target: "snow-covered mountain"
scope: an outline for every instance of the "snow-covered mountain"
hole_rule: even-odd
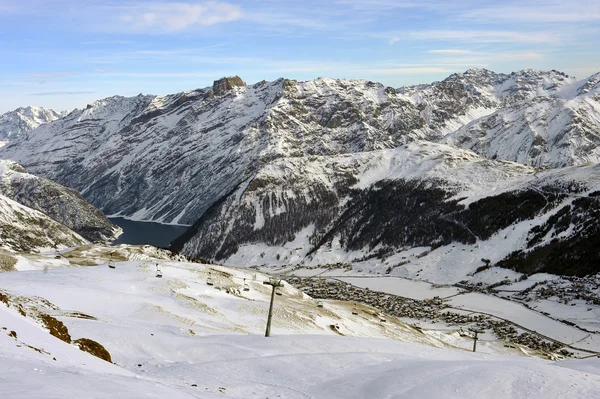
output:
[[[0,193],[28,207],[39,211],[76,232],[90,241],[101,241],[113,239],[120,233],[120,229],[109,222],[102,212],[84,200],[79,193],[46,179],[27,173],[23,167],[11,161],[0,160]]]
[[[0,248],[8,249],[12,251],[27,252],[35,251],[41,249],[50,249],[56,247],[60,247],[81,245],[87,243],[85,239],[65,226],[53,220],[44,214],[40,212],[22,205],[0,194]]]
[[[543,168],[554,168],[582,164],[600,162],[600,102],[590,97],[567,100],[558,98],[538,97],[529,101],[514,104],[499,110],[488,116],[479,118],[443,138],[442,141],[448,144],[472,150],[486,158],[508,160]]]
[[[530,259],[519,263],[522,271],[559,271],[576,275],[597,270],[597,253],[586,256],[579,268],[564,272],[559,265],[578,251],[554,251],[558,241],[580,248],[597,239],[598,232],[591,223],[597,212],[597,167],[600,124],[598,74],[579,81],[559,72],[522,71],[503,75],[485,70],[470,70],[435,83],[394,90],[373,82],[321,78],[306,83],[282,79],[247,86],[238,78],[216,81],[213,87],[167,96],[113,97],[96,102],[57,121],[40,126],[28,140],[21,138],[0,149],[0,156],[19,161],[32,171],[75,189],[106,213],[169,223],[194,224],[193,228],[174,244],[186,254],[243,265],[290,261],[307,264],[368,259],[371,267],[389,269],[404,263],[402,252],[415,248],[428,248],[433,251],[459,244],[473,251],[469,273],[482,264],[473,259],[489,258],[501,265],[516,257]],[[419,278],[422,269],[404,265],[394,272]],[[504,245],[495,244],[493,255],[479,249],[500,237],[508,237]],[[531,257],[538,248],[550,261],[543,264]],[[540,171],[538,167],[567,169]],[[505,230],[518,228],[513,236]],[[583,231],[587,241],[576,237]],[[562,220],[556,227],[553,217]],[[459,273],[450,280],[461,280]]]
[[[424,264],[436,270],[428,280],[454,284],[482,265],[478,259],[485,258],[508,266],[514,251],[526,251],[519,254],[520,261],[510,266],[527,273],[540,272],[582,275],[598,271],[598,251],[578,252],[599,241],[600,233],[594,221],[599,215],[600,170],[598,165],[553,170],[541,172],[521,164],[486,160],[471,152],[428,142],[414,142],[401,148],[335,157],[307,157],[279,160],[262,169],[255,178],[244,183],[209,209],[195,225],[175,242],[174,247],[184,253],[238,265],[286,264],[311,265],[335,263],[364,264],[379,271],[416,278],[422,277]],[[457,245],[468,249],[469,260],[465,267],[455,268],[456,274],[443,272],[444,261],[433,257],[439,254],[431,249],[450,250]],[[406,260],[410,248],[424,248],[419,259]],[[539,252],[545,253],[544,262],[539,262]],[[571,250],[559,251],[553,249],[561,246]]]
[[[508,74],[499,74],[483,69],[471,69],[462,74],[454,74],[443,81],[430,84],[400,88],[399,91],[409,96],[420,110],[431,131],[430,137],[461,148],[470,149],[487,158],[513,161],[540,167],[557,167],[582,164],[600,161],[598,146],[600,142],[600,73],[580,81],[554,70],[547,72],[528,70]]]
[[[573,78],[554,70],[548,72],[525,70],[509,74],[500,74],[484,69],[469,69],[464,73],[451,75],[443,81],[430,84],[404,87],[397,90],[410,97],[421,112],[431,129],[434,136],[439,137],[454,131],[465,124],[509,105],[528,101],[539,97],[546,98],[554,97],[566,88],[580,83]]]
[[[88,200],[108,214],[126,215],[139,219],[186,224],[194,223],[214,201],[228,193],[255,173],[262,166],[277,158],[308,155],[332,155],[392,148],[422,134],[423,120],[412,104],[394,90],[372,82],[323,79],[307,82],[298,82],[282,79],[272,82],[263,82],[250,86],[237,86],[218,95],[210,88],[167,96],[114,97],[99,101],[54,122],[40,126],[29,140],[18,140],[1,149],[0,155],[21,163],[30,171],[77,190]]]
[[[59,119],[62,115],[54,110],[31,106],[19,108],[13,111],[0,115],[0,147],[8,142],[15,140],[22,136],[28,137],[27,133],[36,128],[42,124],[50,122]]]

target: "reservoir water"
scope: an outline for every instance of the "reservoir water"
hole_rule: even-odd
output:
[[[152,222],[145,222],[133,221],[118,217],[111,217],[110,221],[123,229],[123,233],[115,242],[115,244],[121,244],[142,245],[146,244],[159,247],[168,247],[172,241],[187,230],[188,226],[169,225]]]

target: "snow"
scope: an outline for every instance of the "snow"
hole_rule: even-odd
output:
[[[87,337],[99,342],[111,352],[114,364],[107,363],[49,335],[40,325],[0,302],[0,396],[14,398],[116,397],[181,398],[348,398],[539,398],[558,397],[567,391],[569,398],[592,398],[600,393],[600,364],[597,358],[556,363],[535,358],[479,353],[447,348],[454,346],[468,347],[468,340],[444,334],[424,334],[391,319],[386,325],[351,316],[349,307],[339,302],[325,300],[325,308],[319,308],[308,298],[286,285],[284,295],[276,298],[273,337],[262,337],[269,291],[262,283],[264,276],[253,271],[154,259],[150,261],[118,261],[114,270],[105,266],[56,269],[0,274],[0,289],[30,298],[30,306],[47,311],[64,322],[73,338]],[[251,292],[233,295],[206,285],[203,281],[210,270],[221,288],[240,284],[240,278],[246,276],[251,286]],[[154,278],[154,262],[161,264],[164,278]],[[38,297],[51,301],[58,309],[49,309]],[[74,312],[84,313],[93,319],[74,318]],[[342,336],[328,328],[337,323]],[[482,350],[492,344],[481,342]],[[16,331],[16,339],[7,334]]]
[[[443,298],[455,295],[463,291],[455,287],[434,287],[430,284],[425,282],[408,280],[403,278],[389,277],[341,277],[339,280],[359,287],[409,298],[421,300],[431,299],[435,296]]]

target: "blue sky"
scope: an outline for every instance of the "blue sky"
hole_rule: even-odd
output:
[[[0,0],[0,113],[26,105],[37,105],[62,110],[82,107],[97,99],[117,94],[128,96],[140,93],[165,94],[211,85],[216,78],[237,74],[249,83],[283,77],[304,80],[324,76],[338,78],[362,78],[381,82],[394,87],[440,80],[452,73],[478,66],[503,73],[526,68],[556,69],[581,78],[600,71],[600,52],[597,47],[600,34],[600,0],[332,0],[180,1],[100,0]]]

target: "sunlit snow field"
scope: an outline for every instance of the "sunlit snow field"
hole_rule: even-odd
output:
[[[73,339],[85,337],[101,343],[110,352],[114,364],[107,363],[53,337],[29,317],[23,317],[15,307],[0,303],[0,395],[7,398],[121,397],[126,398],[469,398],[592,398],[600,395],[600,360],[596,358],[555,362],[521,356],[493,342],[482,342],[479,353],[468,352],[471,341],[443,333],[424,333],[395,319],[381,323],[374,309],[361,305],[360,315],[352,315],[352,304],[326,300],[322,309],[315,301],[287,284],[276,298],[271,338],[263,337],[271,288],[262,283],[266,276],[255,271],[156,259],[151,254],[140,252],[126,255],[132,260],[115,262],[115,270],[103,263],[97,266],[62,268],[59,260],[48,257],[49,268],[44,272],[44,259],[31,262],[25,258],[20,259],[21,267],[29,262],[29,271],[0,274],[0,289],[15,298],[21,296],[28,298],[27,305],[42,309],[65,323]],[[162,268],[163,278],[155,277],[156,263]],[[97,255],[103,251],[90,247],[87,253]],[[54,309],[37,297],[44,298],[56,305]],[[244,277],[251,290],[243,291]],[[72,317],[81,312],[91,318]],[[214,286],[206,285],[209,274]],[[10,336],[9,331],[16,331],[17,338]]]

